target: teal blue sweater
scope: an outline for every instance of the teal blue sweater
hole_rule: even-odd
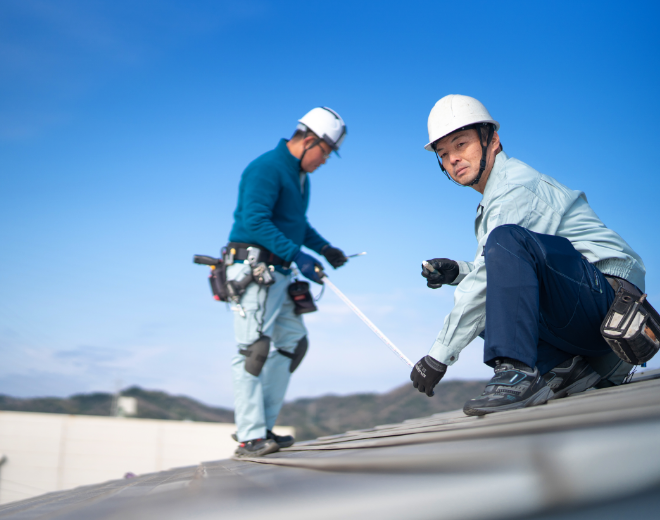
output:
[[[320,254],[321,250],[328,242],[309,225],[306,216],[309,199],[310,184],[308,174],[305,178],[303,189],[301,194],[300,169],[300,161],[290,153],[286,145],[287,141],[283,138],[274,150],[267,152],[250,163],[242,174],[239,186],[238,204],[234,214],[234,224],[229,237],[229,241],[255,244],[263,247],[287,261],[291,261],[303,245]]]

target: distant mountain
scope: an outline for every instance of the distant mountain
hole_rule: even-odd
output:
[[[395,423],[408,419],[427,416],[436,413],[461,408],[466,400],[480,393],[485,382],[475,381],[446,381],[437,386],[435,397],[429,398],[413,389],[409,383],[383,394],[355,394],[344,396],[329,395],[316,398],[304,398],[285,403],[277,424],[295,426],[298,441],[344,432],[350,430],[367,428],[382,424]],[[151,391],[135,386],[122,391],[122,396],[136,397],[138,404],[138,418],[234,423],[233,411],[225,408],[208,406],[186,396],[173,396],[161,391]],[[110,416],[113,397],[110,393],[73,394],[70,398],[42,398],[22,399],[0,395],[0,410],[85,415]]]
[[[138,404],[138,418],[173,420],[188,420],[204,422],[219,422],[230,423],[234,421],[233,410],[205,405],[193,399],[183,396],[173,396],[161,391],[151,391],[135,386],[122,391],[121,396],[136,397]],[[0,410],[51,413],[58,413],[84,415],[110,416],[112,407],[113,395],[108,393],[93,393],[89,394],[77,394],[67,398],[43,398],[21,399],[0,395]]]

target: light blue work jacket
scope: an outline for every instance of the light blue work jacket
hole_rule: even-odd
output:
[[[646,271],[642,260],[618,234],[605,226],[588,204],[586,196],[583,192],[571,190],[551,177],[540,173],[521,161],[508,157],[502,150],[497,156],[478,209],[475,224],[475,233],[478,243],[477,253],[473,262],[458,261],[459,275],[452,285],[456,285],[453,310],[445,318],[443,326],[428,355],[450,366],[457,361],[460,352],[484,330],[486,317],[486,267],[482,253],[490,232],[496,227],[505,224],[515,224],[538,233],[566,237],[577,250],[604,273],[626,279],[644,291]]]

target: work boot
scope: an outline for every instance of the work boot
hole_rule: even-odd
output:
[[[295,438],[291,435],[281,436],[274,434],[271,430],[267,430],[267,438],[274,440],[278,444],[280,448],[284,448],[292,446],[295,442]]]
[[[254,439],[249,441],[239,443],[239,446],[236,450],[234,455],[236,458],[249,457],[259,457],[276,452],[281,448],[273,439]]]
[[[543,404],[552,396],[553,392],[547,385],[537,368],[532,369],[521,362],[507,358],[503,358],[500,360],[496,360],[495,375],[486,386],[483,392],[479,397],[467,401],[464,406],[464,414],[472,416],[478,416],[496,412],[523,408]]]
[[[556,399],[584,391],[594,386],[600,381],[601,377],[581,356],[576,356],[571,359],[567,360],[559,365],[543,376],[547,384],[554,393],[548,400]]]

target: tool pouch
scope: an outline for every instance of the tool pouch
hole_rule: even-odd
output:
[[[294,311],[296,315],[313,312],[318,310],[315,304],[309,288],[309,283],[303,281],[295,280],[288,286],[288,292],[295,306]]]
[[[213,297],[215,300],[225,302],[229,299],[226,287],[227,283],[226,276],[226,264],[223,260],[219,259],[218,263],[211,267],[211,271],[209,277],[209,281]]]
[[[601,333],[614,352],[623,360],[634,365],[640,365],[651,359],[660,349],[660,317],[657,312],[646,299],[647,294],[642,294],[635,286],[622,279],[608,278],[616,292],[615,298],[601,326]]]
[[[259,259],[262,257],[262,250],[254,245],[246,248],[248,253],[246,260],[251,267],[253,280],[259,285],[266,287],[275,283],[275,280],[271,274],[271,270],[267,264]]]

